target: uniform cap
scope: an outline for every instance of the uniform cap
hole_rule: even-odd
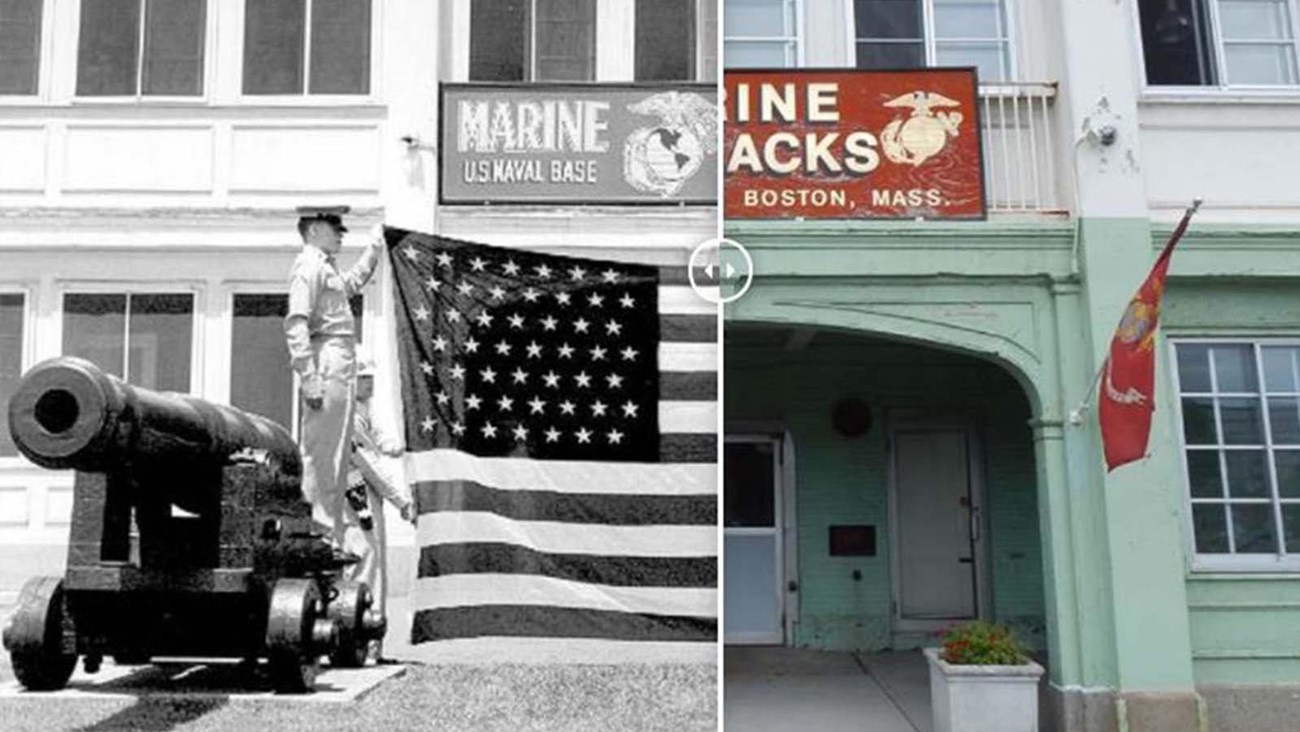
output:
[[[313,221],[320,220],[328,223],[339,232],[349,231],[342,221],[342,216],[350,211],[350,206],[301,206],[296,209],[300,217],[298,224],[300,233],[305,232],[308,225]]]

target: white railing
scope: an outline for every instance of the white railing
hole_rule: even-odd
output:
[[[1058,158],[1062,149],[1054,135],[1056,82],[1007,82],[980,86],[984,165],[988,207],[991,212],[1059,212],[1065,209],[1057,175]]]

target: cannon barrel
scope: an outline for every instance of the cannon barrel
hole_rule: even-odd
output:
[[[183,394],[154,391],[125,383],[82,358],[59,357],[36,364],[24,377],[9,403],[8,418],[12,438],[22,454],[41,467],[99,472],[139,466],[226,462],[232,454],[246,450],[265,451],[266,457],[288,475],[301,476],[301,460],[294,440],[285,428],[266,418]]]

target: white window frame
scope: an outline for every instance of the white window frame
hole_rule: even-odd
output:
[[[1281,346],[1300,347],[1300,337],[1203,337],[1170,335],[1168,353],[1171,375],[1173,410],[1178,450],[1177,461],[1181,484],[1185,550],[1190,573],[1237,572],[1245,573],[1300,572],[1300,553],[1289,554],[1285,552],[1285,537],[1281,520],[1281,504],[1286,503],[1300,504],[1300,498],[1281,499],[1278,494],[1276,467],[1273,457],[1272,427],[1268,417],[1263,369],[1259,354],[1262,346]],[[1221,345],[1249,345],[1253,347],[1259,394],[1218,393],[1214,369],[1210,371],[1213,398],[1256,397],[1261,401],[1265,443],[1261,446],[1245,445],[1239,447],[1257,449],[1263,446],[1268,457],[1268,471],[1270,495],[1267,499],[1234,499],[1230,501],[1192,498],[1187,460],[1188,447],[1186,442],[1182,401],[1184,397],[1180,381],[1177,358],[1177,346],[1194,344]],[[1198,554],[1192,508],[1196,502],[1222,506],[1230,502],[1260,503],[1266,500],[1273,509],[1278,551],[1274,554]],[[1187,396],[1211,396],[1200,392],[1192,392]],[[1227,529],[1231,537],[1232,528],[1230,520]]]
[[[23,311],[21,317],[22,326],[21,351],[19,360],[22,373],[24,373],[34,365],[34,348],[36,323],[34,302],[36,285],[19,283],[0,283],[0,294],[10,295],[17,294],[23,296]],[[23,467],[31,465],[20,453],[12,456],[0,456],[0,469]],[[7,415],[0,413],[0,418],[7,419]]]
[[[725,63],[726,43],[731,42],[782,42],[786,44],[787,65],[783,68],[802,68],[805,64],[805,44],[803,43],[805,18],[804,8],[805,0],[781,0],[792,8],[794,22],[793,35],[775,36],[727,36],[724,25],[725,14],[724,5],[727,0],[719,0],[719,28],[721,39],[720,57],[718,61],[720,70],[726,68]],[[851,17],[852,7],[851,2],[847,6]]]
[[[67,280],[56,283],[56,295],[57,309],[51,334],[51,341],[58,354],[63,356],[63,338],[66,319],[66,295],[74,294],[187,294],[192,296],[191,325],[190,382],[187,393],[202,398],[209,398],[205,393],[204,329],[206,317],[205,287],[198,281],[188,282],[181,280],[155,281],[130,280],[118,281],[83,280]],[[125,318],[124,340],[129,333],[130,317]],[[128,316],[130,305],[128,297]]]
[[[1002,40],[1006,45],[1006,74],[1003,80],[979,79],[981,85],[999,85],[1019,80],[1019,48],[1016,18],[1015,0],[999,0],[1004,18],[1006,36]],[[925,67],[932,67],[936,65],[936,42],[934,22],[934,0],[918,0],[922,6],[922,27],[925,62]],[[848,61],[847,66],[856,68],[857,60],[857,45],[859,38],[856,25],[855,9],[853,0],[845,0],[844,5]],[[968,39],[972,41],[988,42],[988,39]],[[944,39],[948,41],[962,42],[957,39]]]
[[[1219,7],[1220,0],[1209,0],[1210,16],[1210,33],[1213,50],[1212,56],[1218,83],[1201,85],[1154,85],[1148,80],[1145,61],[1145,47],[1140,24],[1140,9],[1137,1],[1130,4],[1132,36],[1139,61],[1138,66],[1142,87],[1142,99],[1221,97],[1227,93],[1269,97],[1300,97],[1300,20],[1297,16],[1300,11],[1300,0],[1286,0],[1292,35],[1293,58],[1297,71],[1297,80],[1294,84],[1248,85],[1241,84],[1231,85],[1226,82],[1226,61],[1221,30]]]
[[[218,0],[204,0],[204,42],[203,67],[200,72],[202,87],[201,93],[197,95],[147,95],[142,93],[144,50],[144,36],[146,28],[143,6],[146,0],[138,0],[142,7],[138,33],[139,38],[136,63],[136,93],[131,95],[81,95],[77,89],[77,79],[79,74],[81,14],[82,0],[77,0],[73,25],[72,59],[69,81],[72,101],[76,104],[140,104],[199,105],[208,103],[213,97],[213,86],[216,82],[216,65],[213,57],[218,54],[215,15],[220,10],[217,6]],[[46,0],[45,11],[52,12],[55,6],[52,0]],[[49,21],[43,19],[43,31],[47,29]]]
[[[236,6],[231,23],[236,29],[233,41],[234,53],[237,63],[230,82],[237,103],[247,106],[346,106],[377,103],[383,98],[381,89],[383,57],[382,38],[384,0],[370,0],[370,9],[369,92],[362,94],[313,94],[308,91],[310,85],[311,13],[315,0],[307,0],[304,21],[303,70],[303,91],[295,94],[246,94],[243,87],[243,76],[245,61],[245,42],[246,2],[241,0],[232,4]]]

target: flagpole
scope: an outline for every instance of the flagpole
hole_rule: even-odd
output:
[[[1077,426],[1083,423],[1092,399],[1108,365],[1109,357],[1102,362],[1090,384],[1088,390],[1076,408],[1069,413],[1069,424]],[[1190,206],[1185,209],[1183,220],[1180,226],[1190,221],[1191,217],[1197,212],[1203,203],[1203,199],[1198,197],[1194,199]]]

